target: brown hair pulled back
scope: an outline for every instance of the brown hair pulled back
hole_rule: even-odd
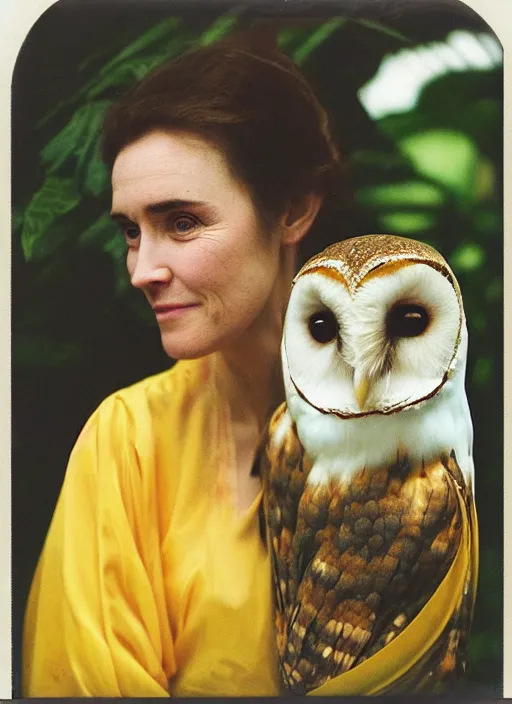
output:
[[[327,116],[306,79],[290,58],[275,48],[237,40],[225,40],[216,44],[195,50],[157,69],[128,92],[126,96],[112,106],[106,116],[103,134],[103,157],[110,169],[122,148],[154,129],[176,129],[194,133],[212,142],[223,150],[234,174],[246,183],[262,218],[270,222],[283,213],[291,199],[312,191],[323,195],[329,192],[336,176],[339,159],[338,152],[330,133]]]

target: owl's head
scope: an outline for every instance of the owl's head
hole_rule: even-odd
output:
[[[288,377],[295,390],[307,403],[323,412],[351,418],[377,414],[386,416],[429,400],[440,391],[456,367],[466,333],[462,300],[457,282],[447,263],[436,250],[421,242],[389,235],[368,235],[346,240],[329,247],[306,264],[295,278],[285,320],[282,351]]]

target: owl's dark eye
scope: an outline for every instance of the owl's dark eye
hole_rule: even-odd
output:
[[[314,340],[322,344],[325,344],[335,339],[338,333],[338,323],[333,313],[327,309],[314,314],[310,317],[308,325],[310,333]]]
[[[429,314],[423,306],[417,304],[399,303],[394,306],[389,312],[387,318],[387,333],[389,338],[407,338],[419,336],[426,330],[430,321]]]

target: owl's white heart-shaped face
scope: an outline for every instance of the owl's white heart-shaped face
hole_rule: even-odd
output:
[[[425,246],[410,240],[389,237],[393,242],[410,243],[408,252],[394,255],[386,250],[386,236],[356,239],[355,249],[343,242],[335,257],[329,250],[299,272],[291,294],[284,327],[283,353],[288,375],[298,394],[311,405],[322,411],[345,417],[395,413],[433,397],[448,379],[459,349],[464,318],[460,294],[452,273],[439,255]],[[380,238],[385,256],[374,255],[363,258],[359,250],[365,246],[362,240],[372,239],[371,245],[376,246],[375,238]],[[356,262],[351,269],[351,257]]]

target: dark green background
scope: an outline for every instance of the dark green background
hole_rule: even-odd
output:
[[[14,695],[19,697],[19,648],[22,616],[29,585],[64,475],[68,454],[87,416],[111,392],[170,365],[161,348],[158,331],[145,308],[140,293],[130,290],[124,271],[123,241],[104,216],[109,207],[108,175],[98,159],[97,142],[104,107],[151,68],[199,42],[207,43],[241,27],[279,38],[280,45],[300,63],[331,115],[346,159],[350,194],[326,224],[322,236],[307,244],[312,252],[344,237],[371,232],[391,232],[412,236],[433,244],[448,258],[461,284],[470,334],[467,387],[475,428],[476,497],[480,523],[481,555],[480,585],[470,649],[467,691],[502,694],[503,552],[503,394],[502,73],[501,69],[459,72],[436,79],[424,89],[414,110],[372,122],[358,102],[356,91],[372,77],[386,54],[444,38],[453,30],[489,31],[484,22],[464,5],[451,0],[303,2],[299,0],[247,3],[243,12],[230,2],[197,2],[60,0],[34,25],[20,53],[13,82],[13,226],[12,251],[13,306],[12,339],[13,365],[13,581]]]

